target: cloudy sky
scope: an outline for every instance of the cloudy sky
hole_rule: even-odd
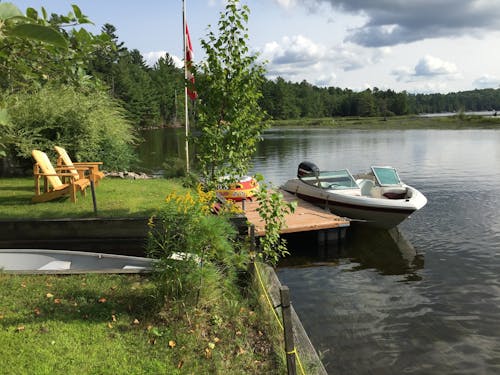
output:
[[[245,0],[251,11],[249,24],[250,48],[265,61],[269,78],[282,77],[287,80],[299,82],[305,80],[319,86],[331,86],[361,90],[374,87],[412,92],[447,92],[500,87],[500,3],[496,0]],[[75,1],[53,0],[13,0],[22,11],[30,6],[38,10],[43,5],[49,13],[68,13],[71,3],[77,3],[83,12],[95,23],[94,32],[98,32],[104,23],[112,23],[117,29],[117,34],[129,49],[137,48],[150,62],[165,52],[177,57],[182,57],[182,0],[145,0],[139,1],[119,0],[81,0]],[[195,54],[195,62],[204,58],[199,41],[207,35],[208,25],[215,27],[224,4],[224,0],[186,0],[187,17]]]

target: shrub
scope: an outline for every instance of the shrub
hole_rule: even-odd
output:
[[[243,251],[236,251],[236,230],[226,218],[212,215],[210,211],[212,199],[212,194],[203,192],[198,188],[198,195],[193,195],[189,192],[183,195],[173,193],[168,196],[165,203],[156,216],[150,219],[147,251],[149,256],[159,259],[156,269],[156,275],[160,293],[167,299],[183,298],[187,301],[197,300],[202,287],[204,278],[210,274],[222,274],[221,280],[234,281],[237,269],[243,268],[248,257]]]
[[[132,126],[126,119],[123,108],[105,92],[94,89],[86,91],[67,86],[52,87],[46,86],[37,91],[28,93],[22,92],[7,96],[5,102],[9,112],[11,122],[9,150],[14,156],[27,159],[31,159],[31,150],[38,149],[52,154],[54,144],[64,147],[75,161],[103,161],[106,169],[111,170],[120,170],[127,169],[134,157],[132,146],[136,139],[132,131]]]

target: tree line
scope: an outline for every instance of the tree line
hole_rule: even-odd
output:
[[[260,106],[272,119],[279,120],[344,116],[383,116],[468,111],[483,111],[500,109],[500,89],[482,89],[444,94],[413,94],[405,91],[383,90],[376,88],[359,91],[336,87],[317,87],[305,81],[298,83],[287,81],[281,77],[271,80],[263,77],[261,89],[262,96],[259,102]],[[139,126],[169,125],[181,120],[184,109],[183,95],[184,91],[183,69],[176,67],[170,54],[161,58],[152,66],[148,66],[138,50],[128,50],[118,40],[115,27],[108,24],[103,27],[103,32],[107,33],[117,46],[114,55],[100,56],[95,61],[91,72],[109,84],[114,96],[122,100],[134,123]],[[200,71],[197,75],[197,81],[203,81],[203,76]],[[204,92],[199,92],[202,101]]]

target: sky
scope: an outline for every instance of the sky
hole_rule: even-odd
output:
[[[268,79],[280,77],[293,82],[306,81],[317,86],[347,88],[357,91],[376,88],[415,93],[445,93],[477,89],[500,88],[500,2],[496,0],[242,0],[250,9],[248,46],[265,64]],[[65,14],[71,11],[71,4],[76,4],[95,24],[89,30],[97,34],[106,22],[116,26],[119,39],[130,49],[138,49],[150,64],[167,51],[179,63],[182,56],[182,0],[176,0],[81,0],[76,1],[54,0],[10,0],[23,11],[29,6],[39,10],[43,7],[50,13]],[[204,56],[199,40],[206,38],[209,30],[216,31],[220,13],[224,8],[224,0],[185,0],[187,21],[194,50],[195,63],[202,61]]]

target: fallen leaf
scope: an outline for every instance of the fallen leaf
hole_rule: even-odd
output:
[[[215,347],[215,343],[211,342],[209,342],[208,345],[209,348],[213,350]]]
[[[18,332],[24,331],[25,330],[25,326],[18,326],[15,331]]]
[[[138,319],[134,319],[133,324],[136,325],[140,324],[139,320]]]
[[[112,317],[112,321],[115,322],[117,321],[116,317],[114,314],[110,317]]]
[[[47,293],[46,296],[48,298],[52,298],[55,296],[51,293]]]
[[[238,336],[240,336],[242,334],[241,331],[236,331],[235,335],[236,334]]]
[[[112,329],[113,327],[114,326],[110,323],[107,324],[108,328]]]
[[[246,353],[246,350],[242,349],[244,348],[239,347],[237,352],[237,356],[241,355]]]
[[[170,340],[168,344],[170,348],[174,348],[176,346],[176,342],[174,340]]]
[[[55,299],[54,300],[55,305],[56,304],[60,304],[61,303],[61,299],[57,298]]]
[[[180,369],[183,367],[184,361],[182,360],[181,359],[178,363],[177,368]]]
[[[156,338],[151,338],[150,337],[149,342],[151,345],[155,345],[157,340]]]
[[[151,328],[150,332],[153,336],[154,335],[158,337],[161,337],[162,335],[162,334],[156,327],[152,327],[154,328]]]
[[[215,337],[213,341],[216,343],[217,343],[221,340],[217,337]]]
[[[205,355],[207,359],[210,359],[212,355],[211,350],[209,348],[205,348]]]
[[[26,288],[26,284],[27,283],[23,282],[21,283],[21,287]]]
[[[149,324],[151,325],[149,325],[146,327],[147,331],[150,331],[153,327],[153,325]]]
[[[98,302],[100,303],[104,303],[108,300],[106,298],[102,297],[98,299]]]
[[[37,316],[39,316],[41,313],[39,308],[35,308],[34,310],[34,314]]]

